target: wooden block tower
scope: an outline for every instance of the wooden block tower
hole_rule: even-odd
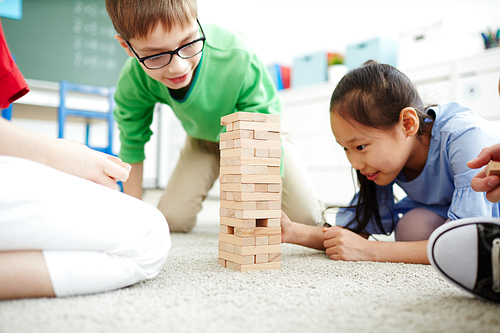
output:
[[[254,270],[281,269],[281,230],[280,226],[281,206],[281,177],[280,173],[281,155],[281,146],[279,116],[267,114],[243,112],[237,112],[221,118],[221,124],[226,126],[226,133],[220,133],[220,207],[219,264],[227,268],[242,272]]]

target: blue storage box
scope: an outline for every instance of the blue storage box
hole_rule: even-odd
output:
[[[0,0],[0,17],[3,17],[12,19],[21,20],[22,18],[22,0]]]
[[[269,65],[267,68],[272,79],[275,85],[277,90],[281,90],[284,89],[282,76],[281,73],[281,66],[278,64],[272,64],[274,65]]]
[[[379,37],[360,43],[347,46],[344,63],[348,70],[351,70],[360,66],[368,60],[374,60],[380,63],[387,64],[397,67],[397,62],[398,46],[397,41],[391,39]]]
[[[291,86],[293,88],[314,84],[322,82],[328,81],[328,73],[327,52],[319,52],[314,54],[309,55],[295,58],[293,62]]]

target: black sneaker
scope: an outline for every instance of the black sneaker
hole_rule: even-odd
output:
[[[430,236],[427,248],[427,253],[431,264],[445,279],[466,291],[489,301],[500,302],[500,218],[467,218],[446,223],[436,229]]]

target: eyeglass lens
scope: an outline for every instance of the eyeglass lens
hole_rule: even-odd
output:
[[[181,58],[189,58],[194,56],[200,53],[203,49],[204,41],[202,40],[198,40],[179,49],[177,53]],[[172,56],[171,54],[164,54],[151,58],[147,59],[143,62],[145,66],[151,69],[163,67],[170,63]]]

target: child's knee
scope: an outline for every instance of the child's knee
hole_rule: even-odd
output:
[[[171,232],[186,233],[191,231],[194,227],[196,223],[196,215],[193,216],[188,212],[183,209],[178,208],[176,209],[171,209],[163,211],[162,212],[168,223]]]
[[[138,253],[133,258],[141,271],[144,279],[154,278],[161,270],[167,258],[168,253],[171,247],[171,240],[169,228],[162,213],[158,210],[152,207],[151,211],[144,215],[144,219],[148,221],[149,230],[141,239],[139,244],[137,244]]]

